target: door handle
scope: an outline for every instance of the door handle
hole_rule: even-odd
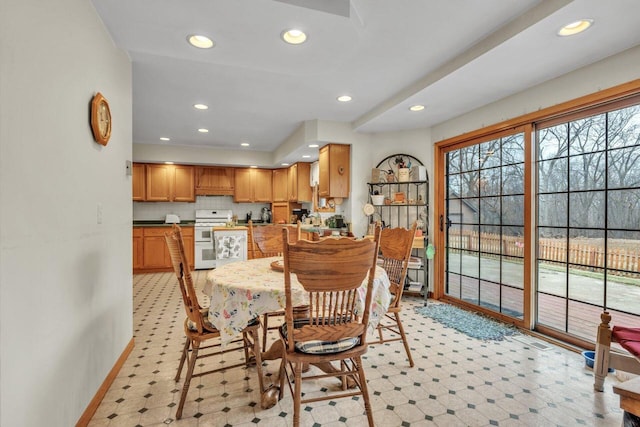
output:
[[[440,215],[439,220],[440,227],[440,231],[443,232],[444,230],[444,216],[442,215]],[[452,223],[450,219],[448,217],[447,219],[447,228],[450,228]]]

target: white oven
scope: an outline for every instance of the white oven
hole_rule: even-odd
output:
[[[232,219],[232,210],[196,210],[194,229],[194,256],[195,269],[212,269],[216,267],[216,253],[213,227],[218,227],[223,226]]]

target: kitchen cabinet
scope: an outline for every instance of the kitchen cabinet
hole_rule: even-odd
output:
[[[273,202],[288,202],[288,169],[273,169],[272,172],[272,190]]]
[[[311,202],[312,198],[312,190],[310,184],[310,163],[304,162],[298,162],[288,168],[288,182],[287,186],[288,190],[288,201],[293,202]]]
[[[133,163],[132,168],[132,201],[146,201],[146,190],[145,186],[146,180],[146,169],[144,163]]]
[[[235,168],[235,179],[234,202],[239,203],[248,203],[261,202],[268,203],[272,201],[272,171],[269,169],[245,168]]]
[[[221,167],[195,166],[195,195],[234,195],[235,168],[231,167]]]
[[[144,263],[143,254],[143,229],[138,227],[134,227],[132,235],[133,239],[132,251],[133,261],[133,268],[135,272],[135,270],[143,268]]]
[[[324,198],[348,198],[350,190],[350,145],[342,144],[328,144],[320,148],[319,153],[319,197]]]
[[[134,273],[162,271],[172,271],[172,266],[164,235],[167,232],[171,231],[171,227],[159,227],[134,227],[133,232],[133,269]],[[185,250],[190,267],[193,269],[194,265],[194,231],[193,227],[181,227],[182,229]]]
[[[189,165],[146,164],[146,201],[183,202],[195,202],[195,178],[194,167]]]
[[[292,210],[295,209],[301,209],[302,205],[298,203],[290,202],[274,202],[271,209],[272,213],[272,223],[279,224],[287,224],[291,222]]]

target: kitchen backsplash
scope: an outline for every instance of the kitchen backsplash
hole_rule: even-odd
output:
[[[233,203],[233,196],[196,196],[196,203],[156,202],[133,202],[133,220],[164,220],[167,214],[175,214],[179,216],[182,221],[191,221],[195,220],[195,210],[198,209],[229,209],[237,216],[239,220],[245,220],[247,212],[252,211],[252,218],[256,220],[260,219],[260,215],[263,207],[270,207],[269,203]]]

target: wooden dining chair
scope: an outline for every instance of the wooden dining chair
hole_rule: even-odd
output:
[[[205,341],[213,340],[220,337],[220,333],[211,323],[208,318],[208,309],[202,308],[198,301],[185,251],[181,229],[178,225],[174,224],[171,232],[165,233],[165,238],[174,271],[178,280],[187,317],[184,322],[184,329],[186,338],[176,376],[175,381],[179,381],[185,362],[187,362],[187,370],[183,387],[176,413],[176,420],[181,418],[190,383],[192,378],[201,376],[233,368],[256,365],[259,380],[260,390],[264,390],[263,382],[261,352],[258,330],[260,326],[258,319],[254,319],[242,332],[241,338],[234,340],[223,348],[219,341],[202,346]],[[225,363],[223,367],[215,369],[194,373],[196,361],[204,358],[232,352],[239,352],[241,349],[244,353],[244,361],[232,364]]]
[[[373,240],[368,239],[356,240],[347,238],[327,239],[316,242],[301,240],[294,244],[288,243],[287,230],[283,230],[284,252],[284,282],[286,302],[285,323],[279,331],[285,349],[280,372],[280,391],[284,389],[285,378],[294,399],[294,426],[300,426],[300,413],[302,404],[345,397],[362,396],[369,426],[374,426],[372,411],[361,356],[367,352],[366,336],[372,297],[380,231],[379,227]],[[342,381],[342,390],[330,391],[324,395],[302,399],[302,383],[306,380],[317,380],[328,377],[339,377]],[[309,302],[308,317],[302,318],[296,315],[292,301],[292,274],[307,292]],[[325,364],[338,361],[341,368],[334,372],[326,372],[320,375],[302,375],[303,367],[309,364]],[[368,276],[368,282],[364,310],[359,313],[354,312],[360,286]],[[354,381],[356,390],[347,389],[347,376]]]
[[[252,258],[264,258],[278,256],[282,256],[283,247],[282,234],[282,230],[288,226],[278,225],[273,224],[261,226],[254,226],[252,221],[249,221],[248,226],[249,230],[248,234],[250,243],[252,250]],[[262,325],[263,338],[262,345],[266,349],[268,332],[270,330],[277,330],[280,325],[269,326],[269,319],[284,316],[284,310],[264,313]],[[293,243],[300,239],[301,231],[301,224],[298,220],[296,234],[292,234],[290,238]]]
[[[610,368],[617,369],[637,375],[640,375],[640,328],[617,325],[610,327],[611,317],[609,311],[604,311],[601,315],[601,322],[598,327],[593,370],[594,372],[594,391],[603,391],[604,387],[604,381],[608,373]],[[617,344],[618,348],[612,349],[612,344]]]
[[[386,271],[390,281],[390,291],[392,295],[392,300],[385,316],[377,326],[379,340],[369,342],[369,344],[378,344],[397,341],[402,341],[411,367],[415,366],[400,315],[403,290],[417,225],[415,221],[409,230],[401,227],[393,228],[386,228],[381,231],[379,262]],[[384,337],[384,332],[388,332],[392,334]]]

